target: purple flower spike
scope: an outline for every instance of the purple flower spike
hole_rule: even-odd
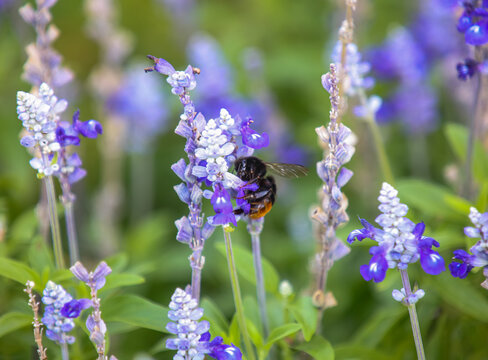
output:
[[[241,360],[242,358],[242,354],[239,348],[232,344],[230,346],[225,344],[222,344],[217,346],[213,347],[212,352],[208,354],[210,356],[217,360]]]
[[[81,313],[81,311],[86,309],[92,306],[92,301],[89,299],[80,299],[78,300],[74,299],[69,302],[65,304],[61,310],[61,315],[68,318],[78,318]]]
[[[453,276],[462,279],[466,278],[468,274],[474,267],[471,263],[474,261],[475,257],[474,255],[471,255],[465,251],[460,249],[454,251],[454,259],[461,260],[461,262],[453,262],[449,265],[449,269],[452,275]]]
[[[438,275],[445,270],[445,263],[443,258],[439,254],[439,253],[433,250],[420,248],[420,262],[423,270],[427,273],[431,275]]]
[[[383,281],[386,275],[386,272],[388,268],[388,263],[385,257],[385,250],[378,246],[370,248],[370,254],[373,255],[368,265],[362,265],[360,268],[360,272],[363,277],[366,281],[372,280],[377,283]]]

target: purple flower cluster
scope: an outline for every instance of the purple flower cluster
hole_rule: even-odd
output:
[[[357,45],[353,43],[348,43],[346,47],[346,61],[344,71],[345,76],[343,85],[345,94],[349,96],[353,96],[357,95],[359,89],[367,90],[374,86],[374,79],[367,75],[371,69],[371,64],[368,62],[363,60],[361,54],[358,50]],[[335,46],[331,55],[332,60],[340,70],[342,48],[342,41],[338,41]]]
[[[378,77],[390,80],[395,80],[399,83],[392,96],[384,100],[377,114],[378,123],[387,123],[395,119],[399,119],[409,133],[414,134],[428,133],[437,127],[437,113],[436,108],[437,100],[434,92],[426,80],[429,63],[425,51],[410,29],[399,27],[390,33],[383,45],[373,50],[370,57],[375,71]]]
[[[96,120],[90,120],[83,122],[79,121],[79,111],[75,112],[72,124],[60,120],[60,114],[66,109],[68,104],[66,100],[60,100],[55,96],[53,90],[45,83],[41,83],[39,90],[39,95],[37,96],[21,91],[17,92],[17,109],[18,117],[29,134],[21,138],[20,144],[25,147],[40,150],[40,157],[34,157],[30,162],[31,166],[38,171],[38,177],[57,175],[62,181],[65,177],[70,184],[80,180],[87,172],[81,168],[81,161],[77,153],[67,154],[67,146],[80,144],[80,136],[91,138],[95,138],[103,132],[102,126]]]
[[[265,133],[259,134],[250,127],[252,119],[242,120],[238,116],[232,117],[226,109],[221,109],[219,118],[206,120],[201,113],[196,114],[194,106],[190,99],[188,92],[196,87],[194,69],[189,65],[185,71],[177,71],[167,61],[150,56],[156,65],[149,70],[155,70],[168,76],[167,81],[172,87],[172,92],[179,96],[184,108],[184,113],[175,131],[179,135],[188,139],[185,149],[190,160],[189,165],[182,159],[171,167],[184,182],[174,188],[181,200],[189,205],[194,204],[200,204],[202,195],[210,199],[216,215],[209,218],[209,224],[214,225],[226,225],[230,223],[236,225],[236,219],[231,201],[231,193],[239,191],[247,184],[229,171],[237,157],[252,155],[254,149],[259,149],[269,145],[269,136]],[[191,240],[188,236],[192,234],[190,226],[191,222],[184,219],[179,219],[179,235],[185,234],[185,242]],[[203,182],[213,190],[200,191]],[[184,224],[189,225],[183,229]]]
[[[457,23],[457,30],[465,35],[465,40],[467,44],[477,46],[488,43],[488,2],[485,0],[481,1],[473,0],[465,0],[460,3],[464,10]]]
[[[70,269],[74,276],[84,283],[90,288],[91,302],[93,309],[92,313],[87,317],[86,324],[87,328],[90,334],[90,338],[97,348],[98,356],[105,356],[105,336],[107,328],[101,317],[100,299],[96,293],[106,284],[106,276],[112,272],[111,268],[106,263],[102,261],[93,272],[88,272],[86,268],[79,262],[76,262]],[[77,307],[73,307],[70,311],[75,311]]]
[[[209,332],[210,324],[206,321],[199,321],[203,315],[203,309],[198,307],[198,303],[196,299],[192,298],[190,292],[177,288],[172,296],[169,306],[168,318],[172,321],[167,324],[166,329],[178,337],[166,339],[166,348],[177,351],[173,358],[175,360],[203,360],[206,354],[218,360],[242,360],[242,355],[240,349],[233,345],[225,345],[221,337],[217,337],[212,340]]]
[[[388,268],[393,269],[405,270],[410,263],[414,263],[419,260],[424,271],[432,275],[437,275],[446,269],[443,258],[432,247],[439,247],[439,243],[432,238],[423,236],[425,226],[423,222],[416,224],[405,217],[408,211],[408,207],[400,202],[397,190],[387,183],[383,183],[378,199],[380,203],[379,209],[382,213],[375,220],[383,229],[376,228],[364,219],[360,219],[364,228],[355,230],[349,234],[347,241],[351,243],[355,240],[361,241],[367,237],[379,243],[371,248],[370,253],[372,257],[368,265],[361,265],[360,270],[361,274],[366,281],[380,282],[384,280]]]
[[[20,14],[24,20],[26,22],[35,28],[37,35],[37,41],[28,45],[26,49],[29,58],[24,66],[24,71],[23,78],[33,85],[38,87],[45,81],[55,88],[62,86],[72,80],[73,76],[71,71],[61,66],[62,57],[50,46],[59,35],[59,31],[54,25],[50,24],[51,19],[50,8],[56,4],[58,0],[36,0],[37,10],[28,4],[19,9]]]
[[[58,285],[49,280],[43,292],[42,301],[45,305],[44,315],[41,321],[47,327],[46,335],[48,338],[61,344],[71,344],[75,341],[74,337],[68,334],[75,326],[73,319],[78,317],[82,310],[89,308],[92,302],[88,299],[83,299],[77,300],[72,298],[70,294],[66,292],[62,286]]]
[[[454,259],[461,262],[454,261],[449,264],[449,269],[452,275],[461,279],[466,278],[469,272],[476,267],[483,267],[483,274],[486,279],[483,283],[482,286],[488,289],[488,212],[481,213],[472,206],[469,217],[474,226],[475,227],[465,227],[464,231],[465,235],[471,238],[479,238],[480,240],[474,245],[470,249],[471,254],[461,249],[454,251]]]
[[[125,146],[130,152],[144,152],[148,150],[156,136],[160,134],[166,130],[168,111],[165,99],[159,86],[159,82],[155,78],[146,76],[140,70],[140,66],[136,65],[130,68],[124,75],[124,79],[116,92],[111,95],[107,102],[107,106],[110,112],[121,118],[127,126]]]

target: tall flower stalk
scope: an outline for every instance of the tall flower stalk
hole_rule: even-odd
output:
[[[326,292],[327,275],[334,262],[347,254],[350,250],[336,236],[336,231],[339,225],[346,223],[349,219],[346,212],[348,202],[341,189],[353,175],[352,171],[342,166],[350,160],[354,152],[354,147],[347,142],[352,133],[346,126],[338,122],[340,108],[339,83],[336,65],[331,64],[329,73],[322,76],[322,83],[325,89],[329,92],[331,105],[330,116],[330,121],[327,127],[321,126],[315,130],[324,149],[324,158],[317,165],[317,173],[324,183],[319,195],[320,205],[313,211],[312,218],[318,223],[317,234],[319,250],[315,257],[314,266],[316,279],[313,300],[319,311],[317,332],[321,332],[321,322],[324,310],[328,306]]]
[[[255,359],[254,349],[252,346],[247,328],[245,315],[244,314],[244,307],[240,290],[238,279],[237,271],[233,254],[231,234],[232,230],[230,226],[224,226],[223,228],[226,250],[227,261],[230,275],[232,289],[236,311],[238,321],[245,347],[248,359],[253,360]]]
[[[266,304],[266,295],[264,277],[262,265],[260,238],[264,223],[264,217],[256,219],[249,219],[247,229],[251,236],[253,260],[256,280],[256,288],[260,317],[263,327],[263,333],[266,338],[269,334],[269,325]]]
[[[379,128],[376,121],[376,113],[381,105],[381,99],[375,95],[368,98],[366,94],[366,90],[372,87],[374,83],[373,77],[365,77],[370,68],[370,64],[363,61],[357,47],[353,42],[354,34],[354,28],[353,15],[356,5],[356,0],[346,0],[346,18],[343,22],[339,30],[339,41],[336,46],[332,55],[333,60],[338,69],[339,79],[339,113],[338,120],[339,122],[346,105],[346,97],[358,97],[360,105],[355,112],[359,117],[365,119],[371,132],[381,172],[384,179],[390,183],[394,183],[394,178],[381,135]]]
[[[437,275],[445,270],[444,259],[431,247],[439,247],[439,243],[432,238],[423,236],[425,226],[423,222],[416,224],[409,219],[405,217],[408,211],[407,205],[400,203],[397,190],[387,183],[383,183],[378,199],[380,203],[378,209],[382,212],[375,220],[383,229],[376,228],[364,219],[359,219],[364,228],[352,231],[347,238],[349,243],[369,238],[375,241],[379,244],[370,248],[371,259],[369,263],[360,267],[360,273],[366,281],[380,282],[384,280],[388,269],[399,269],[403,286],[401,290],[393,290],[392,296],[395,300],[400,302],[408,308],[418,359],[425,359],[425,356],[415,303],[426,294],[423,289],[412,291],[407,272],[408,265],[419,261],[423,270],[430,275]]]

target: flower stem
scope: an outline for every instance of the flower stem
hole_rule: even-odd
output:
[[[425,356],[420,329],[418,318],[416,310],[415,304],[407,304],[408,309],[410,317],[412,328],[417,354],[419,360],[425,360]],[[408,299],[412,294],[408,274],[406,270],[400,270],[401,277],[406,296],[405,298]]]
[[[60,344],[62,356],[62,360],[69,360],[69,356],[68,345],[67,343],[64,343]]]
[[[231,282],[238,323],[243,339],[246,350],[247,358],[250,360],[255,360],[254,350],[252,346],[246,324],[246,320],[244,314],[244,308],[240,291],[238,280],[237,272],[234,259],[231,240],[230,230],[223,227],[225,240],[226,248],[227,259]]]
[[[62,245],[59,222],[57,214],[57,210],[55,192],[52,176],[46,176],[43,180],[45,185],[48,203],[49,216],[50,218],[51,231],[53,243],[53,249],[56,266],[59,269],[64,269],[65,265],[63,257]]]
[[[388,158],[386,152],[383,140],[378,126],[375,119],[375,114],[370,111],[367,115],[366,120],[372,134],[375,147],[382,175],[385,181],[393,185],[394,185],[394,178]],[[359,89],[359,97],[361,104],[364,108],[367,108],[367,98],[364,89]]]
[[[261,218],[256,220],[250,219],[248,226],[248,230],[251,236],[252,242],[252,248],[253,258],[256,280],[256,287],[258,303],[261,321],[262,323],[264,336],[267,338],[269,334],[269,325],[267,316],[266,303],[266,294],[265,289],[263,272],[262,265],[262,260],[260,246],[260,234],[262,230],[264,220]]]
[[[70,259],[70,264],[72,265],[78,261],[79,261],[79,254],[78,245],[74,215],[73,203],[74,202],[70,201],[63,202],[65,211],[65,215],[67,231],[68,243]]]

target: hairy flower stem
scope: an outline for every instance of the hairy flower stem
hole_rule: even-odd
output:
[[[92,336],[98,332],[102,329],[102,323],[100,305],[100,299],[97,295],[97,289],[93,286],[91,286],[90,289],[91,298],[93,306],[93,310],[92,314],[95,324],[95,328],[96,332],[91,334]],[[104,337],[102,341],[98,339],[92,339],[96,346],[98,355],[97,360],[106,360],[105,353],[105,347],[106,343],[105,339],[105,335],[102,333]]]
[[[64,269],[65,265],[63,257],[62,243],[61,238],[59,222],[57,214],[56,198],[55,193],[54,184],[52,176],[47,176],[43,179],[47,195],[49,215],[50,219],[51,231],[53,243],[53,249],[56,266],[59,269]],[[48,160],[46,155],[44,160],[47,164]]]
[[[60,179],[63,194],[61,198],[64,208],[68,242],[68,246],[70,258],[70,265],[74,265],[79,259],[79,252],[74,213],[74,206],[75,196],[71,191],[71,187],[68,180],[67,176],[62,176]]]
[[[246,321],[244,313],[244,308],[239,285],[238,280],[237,272],[235,264],[231,241],[230,228],[223,227],[225,241],[226,247],[226,251],[228,266],[236,311],[239,326],[245,347],[248,360],[256,360],[253,347],[252,346],[246,324]]]
[[[37,302],[35,296],[32,291],[35,285],[33,281],[28,281],[24,290],[29,296],[29,300],[28,305],[32,308],[34,316],[33,326],[34,328],[34,338],[38,348],[37,352],[40,360],[47,360],[46,348],[43,347],[42,340],[42,325],[39,319],[39,302]]]
[[[425,356],[419,324],[415,304],[407,304],[408,309],[415,343],[417,354],[419,360],[425,360]],[[412,294],[408,274],[406,270],[400,270],[401,277],[404,290],[405,288],[405,298],[408,299]]]
[[[464,181],[462,189],[462,192],[465,197],[469,199],[472,195],[472,181],[473,159],[473,153],[475,141],[475,135],[477,126],[477,117],[479,112],[480,96],[482,89],[482,84],[483,82],[482,75],[478,73],[477,76],[477,81],[475,99],[473,106],[472,116],[470,117],[469,124],[469,132],[466,152],[465,169],[464,173],[465,173]]]
[[[79,254],[78,245],[74,215],[73,202],[69,201],[64,203],[67,232],[70,260],[70,264],[72,265],[79,260]]]
[[[264,217],[256,220],[250,219],[247,227],[252,239],[252,248],[253,258],[256,280],[256,287],[258,303],[261,321],[262,323],[264,336],[267,338],[269,334],[269,326],[266,305],[266,296],[262,263],[260,244],[260,235],[263,229]]]
[[[68,344],[66,343],[62,343],[64,344],[60,344],[62,356],[62,360],[69,360],[69,355]]]
[[[377,155],[383,179],[392,185],[394,185],[394,178],[388,158],[386,152],[383,140],[373,112],[368,112],[366,119],[372,135]],[[360,102],[363,107],[367,108],[367,98],[363,88],[359,89],[359,96]]]

